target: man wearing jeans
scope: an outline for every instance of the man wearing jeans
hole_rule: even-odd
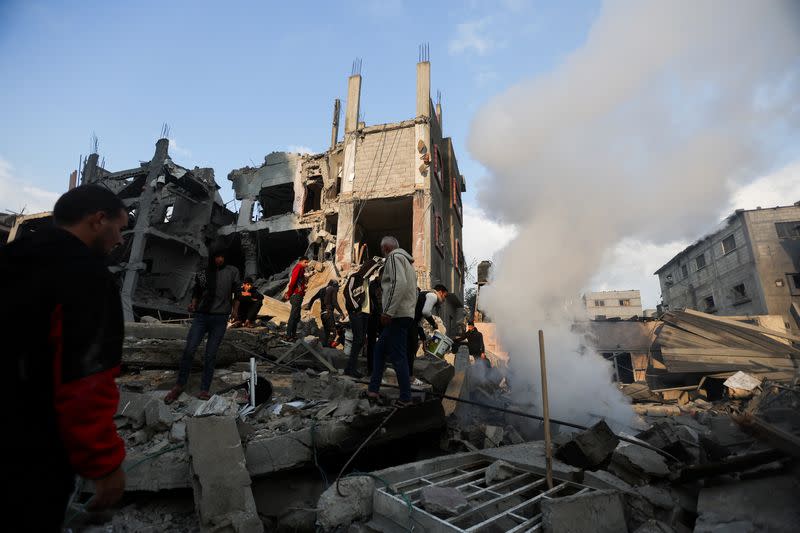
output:
[[[368,389],[368,397],[378,399],[380,386],[386,360],[391,361],[396,373],[400,392],[398,407],[410,404],[411,398],[407,354],[407,341],[408,329],[412,327],[417,297],[417,277],[414,269],[412,256],[400,248],[397,239],[391,236],[382,238],[381,247],[385,260],[381,281],[383,313],[380,320],[384,327],[376,346],[374,355],[373,370]]]
[[[306,282],[305,270],[309,263],[309,259],[303,255],[295,266],[292,272],[287,290],[283,298],[289,301],[291,305],[290,315],[287,324],[286,340],[295,341],[297,337],[297,328],[301,318],[301,307],[306,291]]]
[[[165,397],[165,403],[170,404],[179,397],[187,383],[194,355],[204,336],[208,334],[205,351],[201,388],[197,397],[202,400],[207,400],[210,396],[209,392],[214,373],[216,354],[226,330],[229,316],[231,312],[234,294],[239,292],[241,285],[238,268],[225,264],[225,258],[222,252],[214,253],[207,269],[197,274],[192,300],[188,310],[195,313],[187,338],[186,344],[181,361],[177,383]]]
[[[369,318],[373,308],[377,304],[372,301],[369,289],[370,278],[380,266],[375,260],[369,260],[357,271],[349,277],[344,291],[346,307],[349,315],[353,338],[348,364],[344,371],[345,375],[359,378],[364,377],[357,371],[358,361],[365,343]],[[371,364],[369,370],[372,371]]]

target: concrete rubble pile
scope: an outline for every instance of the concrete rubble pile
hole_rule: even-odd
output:
[[[764,382],[750,399],[710,402],[704,407],[683,407],[679,416],[645,416],[642,420],[648,428],[620,440],[602,420],[585,431],[561,430],[554,439],[553,490],[545,485],[546,461],[542,440],[481,449],[476,445],[468,451],[375,472],[373,477],[385,485],[378,485],[373,496],[373,514],[369,521],[354,513],[347,518],[360,523],[358,531],[406,531],[411,527],[426,531],[507,530],[537,526],[548,532],[616,531],[649,532],[796,531],[800,516],[800,387]],[[336,530],[329,521],[317,523],[328,531]]]
[[[659,391],[622,384],[639,415],[639,430],[611,428],[602,419],[583,432],[553,424],[552,489],[546,484],[547,456],[541,423],[507,411],[536,412],[536,407],[513,402],[505,367],[472,362],[464,348],[442,359],[426,353],[415,358],[414,375],[422,384],[413,388],[413,406],[395,411],[390,403],[398,394],[393,368],[384,371],[383,402],[368,402],[365,382],[341,374],[348,358],[342,348],[325,347],[310,333],[292,344],[282,339],[282,321],[263,314],[258,328],[230,329],[220,350],[210,400],[202,401],[190,394],[198,389],[199,372],[193,372],[185,393],[169,406],[162,400],[174,382],[188,324],[161,322],[152,318],[127,326],[117,427],[127,446],[128,493],[116,515],[103,518],[80,515],[73,526],[95,519],[95,527],[124,531],[408,531],[465,531],[473,528],[500,531],[538,526],[544,531],[617,531],[644,532],[791,531],[799,521],[800,389],[795,382],[742,372],[729,372],[715,395],[702,388]],[[257,358],[256,408],[244,416],[239,413],[249,403],[250,357]],[[305,333],[318,332],[313,310],[305,313]],[[324,273],[327,267],[320,262],[311,268]]]
[[[292,344],[282,340],[275,328],[230,329],[218,353],[211,398],[205,402],[190,394],[199,389],[202,344],[185,392],[173,404],[165,405],[164,397],[177,378],[177,369],[189,324],[151,321],[126,325],[122,374],[118,380],[121,398],[115,422],[126,447],[127,497],[118,516],[109,519],[102,527],[118,527],[123,523],[135,524],[135,531],[150,530],[256,531],[284,526],[294,531],[301,523],[313,530],[316,513],[287,512],[287,505],[275,506],[276,496],[287,479],[306,487],[288,500],[296,508],[312,508],[344,461],[390,413],[393,407],[371,404],[365,397],[366,385],[340,373],[348,358],[341,349],[323,348],[314,336]],[[445,421],[439,400],[428,401],[418,392],[419,403],[395,414],[365,449],[385,447],[424,435],[424,440],[436,443]],[[441,368],[451,368],[445,361],[427,362],[421,357],[420,370],[423,381],[428,374],[439,387],[447,387],[448,376],[442,376]],[[244,417],[238,413],[249,402],[250,356],[257,356],[256,410]],[[384,382],[397,385],[393,370],[387,369]],[[175,519],[168,528],[156,510]],[[83,515],[74,518],[72,525],[85,525]],[[317,353],[334,369],[330,369],[312,354]],[[388,398],[396,396],[397,390],[387,389]],[[157,504],[169,500],[166,512]],[[420,390],[431,390],[431,384],[425,383]]]

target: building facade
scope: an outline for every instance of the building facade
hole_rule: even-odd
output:
[[[800,202],[790,206],[750,210],[738,210],[728,217],[723,228],[688,247],[655,272],[660,283],[664,308],[668,309],[689,308],[709,313],[734,316],[749,315],[779,315],[784,317],[786,327],[795,332],[799,330],[792,308],[800,305]]]
[[[642,317],[643,313],[640,292],[639,290],[630,290],[616,291],[606,291],[590,292],[583,295],[584,305],[588,314],[591,319],[608,319],[612,318],[627,319],[634,317]]]
[[[330,146],[323,154],[270,153],[259,168],[247,167],[232,171],[228,177],[241,204],[236,223],[220,229],[220,235],[239,235],[245,261],[245,273],[254,277],[264,277],[281,271],[303,254],[318,260],[333,260],[342,276],[368,258],[380,255],[380,239],[386,235],[396,235],[401,246],[413,256],[419,287],[426,290],[441,282],[449,289],[451,296],[441,307],[440,315],[449,332],[456,331],[464,316],[463,303],[465,264],[462,243],[463,214],[461,194],[466,191],[466,182],[459,170],[451,139],[443,135],[441,103],[432,103],[430,96],[430,61],[420,61],[416,67],[416,111],[414,117],[399,122],[371,125],[359,121],[362,77],[357,71],[349,77],[343,136],[339,135],[340,102],[335,100]]]

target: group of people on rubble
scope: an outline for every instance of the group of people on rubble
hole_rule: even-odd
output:
[[[106,265],[106,258],[122,241],[122,232],[128,225],[128,210],[112,191],[92,184],[71,189],[57,200],[53,212],[54,225],[0,248],[0,293],[15,305],[0,306],[1,334],[9,341],[4,374],[10,381],[9,398],[26,398],[26,410],[11,410],[9,422],[19,437],[6,441],[7,472],[18,485],[7,497],[7,503],[28,520],[32,531],[59,531],[78,475],[93,481],[95,490],[89,508],[102,509],[117,503],[125,489],[125,475],[122,465],[126,450],[113,421],[120,399],[115,379],[120,373],[124,327],[119,287]],[[384,260],[370,259],[347,278],[343,296],[354,337],[345,374],[360,378],[356,365],[365,347],[370,376],[367,397],[378,400],[386,361],[394,366],[400,390],[397,407],[411,403],[411,381],[416,353],[425,335],[421,322],[425,319],[436,330],[432,312],[448,296],[446,287],[437,284],[432,291],[419,291],[412,256],[400,247],[396,237],[385,236],[380,243]],[[212,251],[207,267],[196,274],[189,311],[194,315],[180,362],[177,382],[163,399],[167,405],[177,400],[187,385],[194,353],[207,335],[199,399],[209,399],[217,352],[228,327],[254,326],[263,298],[249,277],[241,281],[238,269],[226,263],[223,251]],[[309,262],[304,256],[293,269],[285,297],[291,304],[286,338],[296,338],[306,286],[305,270]],[[332,281],[316,293],[308,305],[319,299],[322,303],[323,342],[332,343],[336,325],[335,313],[345,316],[338,304],[339,283]],[[473,354],[485,356],[482,338],[472,324],[464,339]],[[46,278],[59,281],[54,284],[40,284]]]

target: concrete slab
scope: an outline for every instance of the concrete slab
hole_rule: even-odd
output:
[[[753,531],[790,532],[797,531],[797,527],[800,522],[800,480],[789,475],[750,480],[707,488],[700,491],[697,507],[698,515],[695,532],[702,533],[717,531]]]
[[[373,492],[375,488],[375,480],[368,476],[345,477],[340,481],[338,489],[335,484],[328,488],[321,496],[317,504],[317,525],[324,531],[331,531],[338,527],[347,526],[353,522],[370,518],[372,514],[373,504]],[[339,496],[340,491],[343,496]]]
[[[627,533],[628,529],[625,518],[622,496],[617,491],[596,491],[589,493],[552,499],[544,499],[541,504],[543,519],[543,528],[546,533]]]
[[[501,459],[518,468],[541,474],[546,474],[546,466],[545,447],[543,441],[535,441],[522,444],[489,449],[481,451],[480,455],[493,459]],[[553,475],[559,479],[581,482],[583,476],[583,471],[553,458]]]
[[[245,466],[245,460],[236,423],[233,417],[208,416],[200,418],[192,418],[187,421],[187,431],[188,451],[191,458],[192,479],[196,506],[201,523],[205,529],[214,531],[222,529],[238,532],[263,532],[263,525],[259,519],[251,488],[250,476]]]

